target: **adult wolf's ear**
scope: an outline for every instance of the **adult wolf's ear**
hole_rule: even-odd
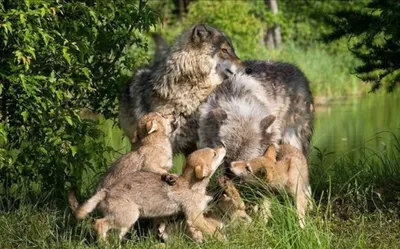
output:
[[[195,172],[196,178],[201,179],[202,179],[210,175],[211,173],[209,169],[205,163],[202,163],[195,166]]]
[[[158,125],[156,120],[153,120],[146,123],[146,129],[148,134],[150,134],[158,130]]]
[[[204,24],[197,24],[193,29],[192,38],[195,43],[200,43],[210,38],[212,33],[211,32],[210,30],[209,32]]]
[[[212,118],[218,122],[220,125],[226,118],[227,120],[227,115],[226,111],[221,108],[215,108],[210,111],[211,118]]]
[[[265,131],[269,128],[276,119],[276,117],[272,115],[270,115],[262,119],[260,123],[261,127],[262,130]]]

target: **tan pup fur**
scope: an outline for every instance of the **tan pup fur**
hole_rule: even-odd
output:
[[[268,186],[278,190],[283,189],[289,194],[294,197],[301,228],[304,228],[305,224],[304,217],[308,202],[308,199],[311,195],[311,191],[308,178],[308,170],[307,161],[302,152],[298,149],[290,145],[285,144],[280,146],[278,155],[274,146],[270,146],[263,156],[254,158],[248,161],[237,161],[231,163],[231,171],[237,176],[241,177],[244,181],[250,183],[258,180],[254,177],[262,178],[268,185]]]
[[[225,176],[218,177],[219,186],[223,189],[223,193],[219,198],[217,202],[216,207],[221,214],[225,215],[229,218],[233,220],[241,220],[247,222],[251,222],[252,220],[250,216],[246,212],[246,207],[244,202],[241,197],[239,192],[234,185],[234,183],[229,178]]]
[[[131,152],[121,157],[111,165],[98,185],[97,192],[94,196],[103,195],[105,190],[106,190],[112,185],[119,182],[126,176],[139,170],[153,172],[162,175],[167,175],[173,164],[173,157],[172,146],[168,136],[171,132],[171,126],[168,117],[164,116],[157,112],[153,112],[143,116],[138,123],[136,132],[134,138],[140,141],[141,145],[137,151]],[[71,207],[75,212],[77,218],[82,219],[86,209],[90,209],[94,208],[90,198],[87,203],[86,203],[78,208],[79,205],[74,192],[72,190],[68,195],[69,202]]]
[[[166,217],[178,214],[182,211],[185,215],[186,221],[190,231],[195,231],[191,238],[200,243],[203,239],[202,233],[215,234],[222,225],[209,222],[204,218],[203,213],[212,197],[206,195],[206,188],[212,175],[222,162],[227,150],[222,146],[214,149],[208,148],[201,149],[194,152],[188,156],[184,169],[183,174],[177,178],[173,187],[161,179],[159,174],[143,171],[134,172],[126,176],[118,182],[106,189],[102,189],[89,200],[92,204],[89,208],[81,209],[80,217],[83,218],[97,207],[103,212],[104,218],[96,220],[95,228],[99,237],[104,240],[109,229],[115,229],[119,230],[119,236],[121,240],[127,232],[139,217],[148,218],[153,218]]]

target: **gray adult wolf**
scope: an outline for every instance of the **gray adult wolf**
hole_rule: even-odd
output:
[[[121,127],[129,139],[133,137],[135,124],[140,117],[149,112],[155,111],[165,115],[169,115],[174,125],[174,131],[171,135],[171,139],[175,152],[181,152],[188,154],[196,148],[198,121],[198,107],[226,77],[244,69],[244,63],[238,58],[230,41],[226,34],[210,26],[199,24],[190,28],[179,36],[161,59],[157,59],[151,67],[143,69],[136,73],[123,89],[120,98],[120,121]]]
[[[252,61],[245,61],[246,66],[250,68],[251,72],[247,74],[238,73],[227,79],[211,94],[207,101],[200,108],[199,133],[201,147],[211,147],[222,142],[227,147],[226,163],[241,160],[247,160],[264,154],[268,146],[272,144],[278,148],[279,144],[289,144],[297,148],[307,156],[309,152],[310,142],[312,136],[314,112],[312,96],[309,87],[309,82],[302,72],[295,66],[287,63],[268,61]]]

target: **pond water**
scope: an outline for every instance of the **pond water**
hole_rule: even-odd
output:
[[[400,140],[400,92],[390,94],[375,94],[371,93],[362,98],[356,98],[349,100],[331,104],[327,106],[317,106],[314,123],[315,130],[313,136],[312,145],[320,149],[326,149],[327,152],[347,152],[364,147],[374,150],[380,150],[389,149],[395,140],[394,133]]]

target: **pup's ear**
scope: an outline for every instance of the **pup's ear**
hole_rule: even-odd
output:
[[[197,24],[193,29],[192,38],[195,43],[200,43],[204,41],[210,37],[211,36],[211,32],[207,30],[206,26],[203,24]]]
[[[195,166],[195,172],[196,178],[201,179],[202,179],[210,175],[210,171],[204,163],[200,164],[199,164]]]
[[[263,132],[264,130],[264,132],[271,126],[274,121],[275,121],[276,117],[272,115],[270,115],[266,117],[261,120],[260,125]]]
[[[227,117],[227,115],[226,111],[221,108],[215,108],[210,111],[210,113],[211,117],[218,121],[218,123],[222,123]]]
[[[148,121],[146,124],[146,129],[148,134],[150,134],[158,130],[158,125],[156,120],[151,120],[153,121]]]
[[[246,162],[242,161],[232,161],[230,165],[232,169],[235,168],[244,168],[246,166]]]
[[[265,154],[264,153],[264,157],[265,157],[273,161],[274,162],[276,162],[276,150],[274,145],[270,145],[272,146],[269,146]]]
[[[136,143],[139,139],[137,130],[135,130],[132,135],[131,140],[130,140],[132,144]]]

